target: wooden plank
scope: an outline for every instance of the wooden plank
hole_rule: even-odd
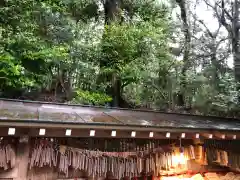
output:
[[[219,176],[215,173],[206,173],[205,176],[207,180],[220,180]]]
[[[234,180],[236,176],[235,175],[233,172],[230,172],[228,173],[224,176],[220,177],[220,180]]]

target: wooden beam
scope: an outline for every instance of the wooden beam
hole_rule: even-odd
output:
[[[102,138],[118,138],[139,139],[183,139],[190,140],[188,139],[194,140],[198,140],[195,135],[196,135],[194,132],[190,133],[186,133],[184,138],[181,137],[181,132],[171,132],[169,137],[166,136],[167,132],[147,131],[148,130],[137,131],[135,128],[136,136],[131,138],[131,134],[132,130],[130,128],[129,130],[125,129],[107,129],[101,128],[103,129],[89,128],[74,128],[66,127],[68,128],[61,127],[57,128],[40,126],[41,127],[27,126],[29,127],[23,126],[14,126],[15,129],[15,134],[13,135],[17,137],[26,135],[30,137],[86,137],[91,138],[90,135],[90,130],[94,129],[95,131],[95,136],[93,137]],[[12,135],[8,135],[8,127],[5,126],[0,126],[0,136],[10,136]],[[209,134],[206,132],[202,133],[200,133],[199,140],[205,139],[209,139]],[[45,135],[39,135],[39,132],[40,128],[46,129],[45,130]],[[231,134],[226,134],[226,140],[230,139],[232,140],[233,135]],[[116,130],[116,137],[111,137],[111,132],[112,130]],[[67,129],[71,129],[71,135],[66,135],[66,131]],[[217,134],[213,134],[213,139],[218,139]],[[153,137],[149,137],[150,132],[153,132]],[[240,135],[236,137],[239,139]],[[13,127],[13,126],[9,126],[9,127]]]

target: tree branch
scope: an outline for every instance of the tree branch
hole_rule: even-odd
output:
[[[210,37],[214,39],[216,38],[219,32],[221,27],[221,23],[219,23],[219,26],[217,30],[215,31],[217,32],[211,32],[210,30],[204,22],[204,21],[197,18],[196,15],[191,12],[192,15],[195,21],[199,22],[202,26],[203,25],[207,32]]]
[[[228,32],[229,33],[230,33],[231,35],[232,31],[231,25],[226,22],[226,20],[224,16],[225,13],[224,13],[221,15],[219,14],[217,8],[219,5],[216,1],[215,5],[216,6],[214,6],[207,1],[209,0],[203,0],[207,6],[211,7],[214,11],[216,15],[219,22],[220,23],[223,25]],[[222,9],[224,8],[219,7]],[[225,10],[226,12],[226,9]]]
[[[221,43],[229,39],[227,38],[229,37],[226,37],[220,40],[219,41],[216,45],[216,50],[218,48]]]
[[[148,80],[148,84],[154,88],[159,92],[163,99],[166,99],[166,97],[163,92],[162,92],[160,88],[157,87],[154,83],[155,82],[149,81]]]
[[[222,9],[225,14],[226,14],[228,18],[232,23],[233,19],[233,18],[230,14],[226,9],[221,7],[217,2],[216,4],[217,6]]]
[[[211,32],[203,21],[204,20],[197,20],[198,22],[204,26],[207,32],[211,38],[215,38],[213,33]]]
[[[4,77],[0,77],[0,79],[8,79],[10,78]]]

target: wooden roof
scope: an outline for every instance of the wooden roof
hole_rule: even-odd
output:
[[[146,111],[123,109],[99,107],[76,105],[60,104],[44,102],[14,100],[4,99],[0,99],[0,126],[2,122],[15,123],[34,123],[55,124],[81,125],[96,126],[115,126],[124,129],[128,127],[150,128],[161,129],[177,129],[200,130],[212,130],[235,131],[240,131],[240,121],[239,119],[208,116],[204,116],[184,114],[168,113],[150,111]]]

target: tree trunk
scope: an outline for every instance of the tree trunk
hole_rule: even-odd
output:
[[[240,16],[239,10],[240,6],[240,2],[237,1],[239,0],[235,0],[234,2],[233,9],[233,16],[232,31],[233,35],[232,40],[232,50],[233,54],[234,68],[235,79],[237,83],[240,83],[240,51],[239,42],[240,38],[239,33],[239,14]],[[237,84],[237,88],[238,92],[240,90],[240,86],[238,85]],[[238,98],[239,100],[239,104],[240,102],[240,94]]]
[[[219,77],[219,63],[217,59],[217,52],[216,45],[216,41],[217,40],[213,39],[212,47],[210,48],[211,52],[210,59],[211,57],[211,64],[213,68],[212,73],[212,82],[215,87],[215,88],[218,92],[220,90],[219,83],[220,78]]]
[[[121,81],[116,73],[113,73],[112,76],[112,93],[111,95],[113,99],[112,105],[115,107],[117,107],[121,106],[121,93],[122,95],[121,90]]]
[[[177,104],[184,107],[186,107],[186,101],[185,103],[186,96],[185,98],[186,84],[186,75],[189,65],[189,61],[190,47],[191,37],[189,29],[189,27],[187,19],[186,4],[185,0],[176,0],[177,3],[180,8],[181,13],[181,17],[183,25],[183,31],[185,39],[184,42],[185,42],[184,46],[183,63],[184,63],[183,66],[181,73],[180,91],[178,95],[179,98],[178,99],[179,103]]]
[[[112,97],[112,101],[111,105],[115,107],[121,107],[122,92],[121,83],[122,85],[121,79],[118,75],[118,73],[113,69],[113,72],[105,74],[105,75],[104,79],[111,84],[109,88],[107,90],[107,94]],[[120,4],[120,0],[106,0],[104,4],[105,22],[105,26],[108,26],[112,24],[110,23],[117,22],[120,20],[119,14]],[[111,59],[105,58],[100,61],[100,68],[113,68],[112,63],[110,63],[111,61]],[[103,36],[102,41],[105,41],[105,36],[107,33],[108,28],[107,30],[106,28]],[[104,46],[102,50],[104,54],[108,51],[104,49]]]
[[[119,17],[120,0],[105,0],[104,6],[105,20],[105,24],[111,24],[111,22],[114,22],[118,20],[119,19],[118,15]]]
[[[236,0],[232,3],[232,16],[229,12],[227,15],[228,10],[226,9],[225,8],[225,1],[223,0],[222,1],[221,9],[222,7],[221,17],[218,13],[217,10],[213,8],[215,11],[221,24],[225,27],[228,32],[228,34],[230,38],[232,46],[232,50],[234,65],[234,71],[235,79],[236,83],[239,83],[240,81],[240,57],[239,38],[240,38],[239,33],[239,11],[240,3]],[[226,20],[227,17],[231,22],[233,24],[229,24]],[[238,94],[238,102],[240,105],[240,94]],[[237,88],[236,90],[240,91],[240,86],[237,84]]]

